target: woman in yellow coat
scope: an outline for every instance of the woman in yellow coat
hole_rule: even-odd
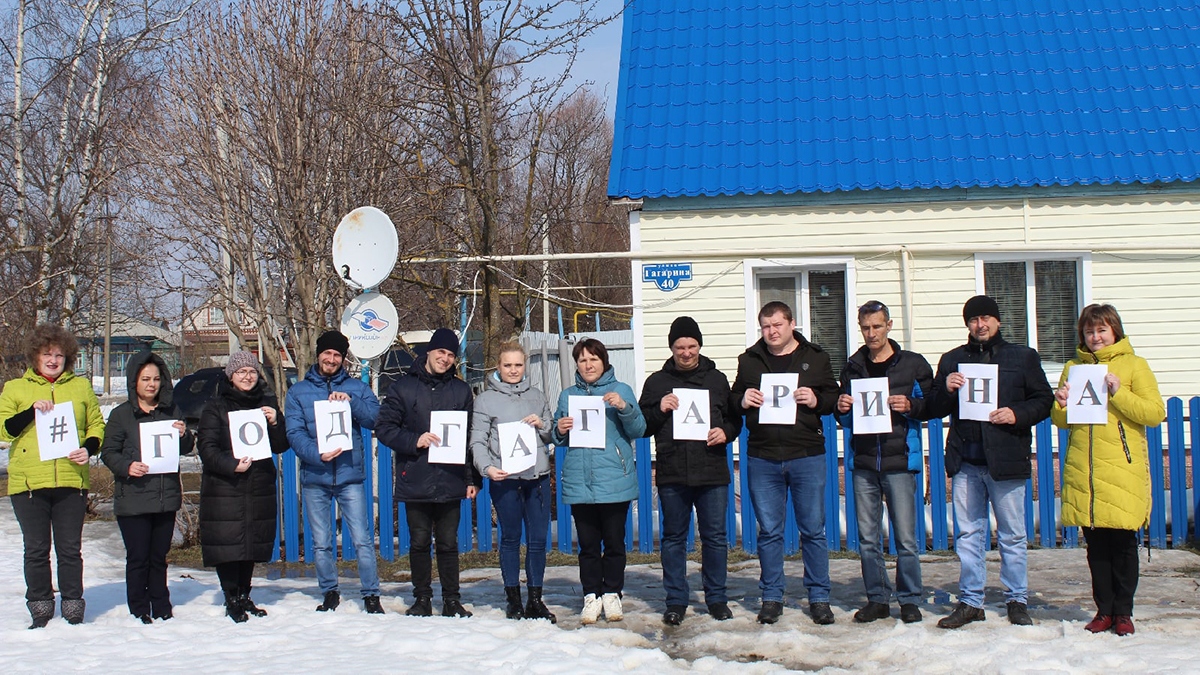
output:
[[[1077,357],[1064,368],[1051,415],[1054,425],[1070,430],[1062,492],[1062,525],[1083,527],[1097,616],[1084,627],[1095,634],[1112,629],[1120,636],[1134,633],[1132,620],[1133,600],[1138,581],[1137,532],[1148,523],[1151,505],[1151,488],[1145,427],[1162,423],[1166,410],[1154,376],[1145,360],[1135,354],[1114,306],[1093,304],[1084,308],[1077,322],[1078,340]],[[1108,392],[1107,424],[1067,424],[1066,404],[1073,395],[1067,383],[1070,367],[1080,364],[1102,364],[1109,369],[1104,381]]]

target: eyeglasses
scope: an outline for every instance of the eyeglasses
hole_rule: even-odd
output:
[[[869,301],[860,307],[860,313],[874,313],[882,311],[887,311],[887,306],[883,303],[879,301]]]
[[[236,376],[245,378],[253,375],[257,375],[257,369],[253,368],[245,368],[237,370],[233,374]]]

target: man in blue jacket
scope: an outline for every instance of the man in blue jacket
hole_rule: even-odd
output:
[[[315,610],[323,612],[335,610],[340,602],[333,529],[331,523],[331,500],[336,500],[343,520],[348,526],[355,550],[364,607],[367,613],[382,614],[371,505],[366,498],[364,465],[372,459],[362,445],[362,429],[374,429],[380,405],[378,399],[367,384],[348,375],[342,366],[350,343],[342,333],[332,329],[321,335],[316,343],[317,363],[309,368],[304,379],[291,387],[286,398],[285,417],[288,439],[301,464],[300,476],[308,533],[312,538],[316,571],[323,601]],[[340,447],[321,453],[318,445],[315,403],[322,400],[349,401],[351,447]],[[333,419],[333,430],[345,431],[346,419]]]
[[[846,466],[853,469],[853,487],[859,532],[861,567],[868,603],[854,614],[854,621],[864,623],[889,617],[892,589],[880,544],[883,504],[886,499],[897,553],[896,590],[902,622],[911,623],[922,621],[920,605],[923,591],[916,533],[917,493],[916,475],[924,463],[920,435],[926,397],[931,389],[933,374],[929,364],[921,354],[903,350],[888,336],[892,327],[889,310],[882,302],[870,301],[858,309],[858,321],[865,345],[850,357],[842,372],[841,393],[837,403],[838,419],[848,433],[853,431],[852,398],[852,380],[864,378],[887,378],[888,396],[863,402],[867,411],[890,416],[890,433],[854,434],[846,458]]]

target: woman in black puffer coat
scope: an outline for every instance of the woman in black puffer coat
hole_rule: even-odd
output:
[[[258,360],[250,352],[238,352],[230,356],[225,371],[229,381],[218,386],[218,396],[207,405],[201,416],[198,434],[198,447],[203,466],[200,503],[200,530],[203,561],[206,566],[215,566],[225,596],[227,616],[239,623],[246,621],[249,614],[264,617],[267,613],[251,601],[250,594],[254,563],[270,561],[277,525],[276,466],[270,458],[252,461],[247,457],[239,459],[234,456],[228,414],[233,411],[261,408],[268,424],[267,435],[272,453],[278,454],[288,450],[284,420],[275,397],[267,393],[265,381]]]
[[[182,505],[182,491],[179,473],[148,473],[152,469],[143,459],[139,426],[144,422],[171,421],[179,439],[179,454],[191,454],[194,444],[194,435],[187,431],[178,410],[172,402],[172,384],[167,366],[161,357],[147,350],[132,356],[127,366],[128,400],[110,412],[100,456],[114,476],[113,509],[127,550],[126,569],[127,602],[130,613],[149,625],[154,618],[166,620],[173,617],[167,582],[167,557],[175,527],[176,513]]]

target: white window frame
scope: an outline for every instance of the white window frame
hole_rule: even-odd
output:
[[[808,338],[810,334],[811,314],[809,304],[809,286],[808,271],[844,271],[846,287],[846,317],[857,316],[855,259],[849,256],[827,257],[773,259],[743,259],[744,283],[744,296],[746,300],[746,346],[751,346],[759,340],[761,335],[758,319],[758,313],[760,309],[758,280],[760,276],[784,276],[788,274],[799,275],[801,280],[797,290],[797,306],[792,307],[798,330]],[[857,333],[857,323],[848,321],[845,329],[848,354],[852,352]]]
[[[1041,261],[1076,261],[1077,283],[1077,304],[1080,309],[1091,303],[1092,294],[1091,275],[1091,254],[1087,252],[1076,252],[996,253],[976,253],[975,258],[975,277],[976,295],[984,294],[984,262],[1026,262],[1026,311],[1027,339],[1030,347],[1037,349],[1036,294],[1034,267],[1027,263]]]

